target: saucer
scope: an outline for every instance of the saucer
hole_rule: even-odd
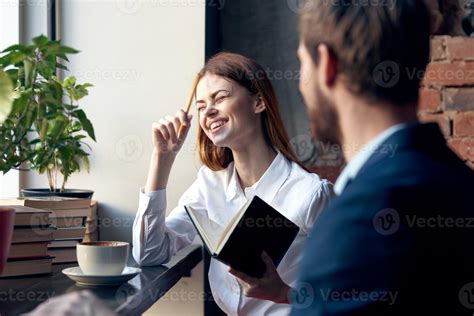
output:
[[[63,273],[73,280],[76,281],[77,285],[84,286],[112,286],[119,285],[126,282],[137,275],[139,273],[141,273],[141,269],[133,267],[125,267],[123,271],[120,275],[92,275],[83,273],[79,266],[67,268],[62,270],[62,274]]]

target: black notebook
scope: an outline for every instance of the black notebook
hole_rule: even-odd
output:
[[[261,258],[261,254],[264,250],[272,259],[275,266],[277,267],[298,233],[299,227],[256,195],[246,203],[225,227],[223,227],[211,220],[205,215],[194,210],[188,206],[184,207],[211,256],[232,267],[253,277],[262,277],[265,270],[265,265]]]

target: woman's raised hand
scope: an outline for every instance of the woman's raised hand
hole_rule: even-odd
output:
[[[183,110],[179,110],[174,117],[169,115],[152,124],[152,134],[154,150],[155,153],[160,156],[176,156],[182,146],[190,128],[191,124],[192,115],[186,114]],[[181,134],[179,134],[180,127],[182,124]]]

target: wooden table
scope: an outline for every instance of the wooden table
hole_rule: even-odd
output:
[[[193,244],[177,253],[167,264],[154,267],[142,267],[142,272],[134,278],[120,286],[110,287],[87,288],[100,298],[104,304],[108,306],[118,314],[123,315],[140,315],[148,309],[184,276],[189,276],[191,271],[202,259],[202,246]],[[61,272],[64,268],[75,266],[78,264],[61,264],[53,266],[53,272],[48,275],[0,279],[0,316],[15,315],[31,311],[38,305],[47,300],[47,298],[85,289],[85,287],[78,286]],[[131,255],[128,266],[137,266]]]

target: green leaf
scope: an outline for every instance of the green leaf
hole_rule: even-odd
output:
[[[68,68],[66,66],[59,63],[56,63],[56,67],[64,70],[68,70]]]
[[[90,163],[88,157],[89,156],[83,156],[82,158],[83,164],[87,172],[90,172]]]
[[[10,113],[12,108],[13,102],[13,85],[10,79],[6,73],[0,68],[0,123],[4,122]]]
[[[67,61],[69,61],[69,60],[66,55],[67,54],[61,53],[57,53],[57,57]]]
[[[88,137],[84,135],[78,135],[74,136],[75,141],[76,140],[78,140]]]
[[[24,66],[25,82],[25,86],[28,88],[31,87],[32,84],[36,78],[33,77],[35,77],[34,73],[35,69],[34,70],[35,66],[34,63],[27,59],[26,58],[23,62]]]
[[[53,103],[61,104],[62,102],[63,95],[63,91],[62,87],[60,83],[54,80],[50,80],[46,85],[47,85],[49,91],[54,99]]]
[[[4,53],[12,51],[22,51],[25,47],[24,45],[16,44],[14,45],[12,45],[8,47],[2,51],[0,52],[3,53]]]
[[[38,71],[44,78],[48,80],[52,78],[55,74],[56,70],[56,59],[54,55],[51,55],[44,57],[44,62],[38,64]]]
[[[53,141],[57,140],[63,132],[65,126],[67,122],[67,119],[65,119],[62,117],[57,117],[50,125],[49,123],[48,132],[48,136],[52,138]]]
[[[90,145],[84,142],[80,142],[80,144],[86,146],[88,148],[89,148],[90,151],[92,151],[92,149]]]
[[[48,37],[44,36],[45,35],[41,35],[36,37],[32,40],[35,45],[39,47],[43,47],[48,44],[49,40]]]
[[[83,110],[79,109],[80,110],[75,110],[73,113],[74,116],[78,118],[82,125],[84,129],[91,138],[96,142],[94,130],[92,124],[88,118],[87,117]]]
[[[73,154],[73,151],[67,146],[62,146],[59,148],[59,152],[61,156],[61,158],[63,162],[68,161],[70,160]]]
[[[71,94],[71,98],[76,101],[81,99],[85,96],[89,94],[88,93],[87,89],[82,88],[82,86],[81,85],[77,85],[74,89],[71,89],[70,94]]]
[[[11,115],[19,114],[24,112],[30,101],[30,93],[26,92],[21,92],[18,97],[14,99],[12,108]]]
[[[27,55],[31,55],[34,51],[36,47],[33,45],[23,45],[15,44],[5,49],[1,52],[0,53],[6,53],[15,51],[17,52],[21,52]]]
[[[65,46],[61,46],[58,51],[59,53],[68,54],[75,54],[81,52],[73,48]]]
[[[41,141],[44,141],[45,139],[48,128],[48,120],[45,118],[43,118],[39,132],[39,136]]]
[[[21,62],[28,57],[26,54],[19,52],[13,51],[4,56],[0,58],[0,64],[4,66],[14,65]]]
[[[74,87],[76,82],[76,78],[73,76],[68,76],[70,77],[66,77],[63,81],[63,85],[66,89],[70,89]]]

